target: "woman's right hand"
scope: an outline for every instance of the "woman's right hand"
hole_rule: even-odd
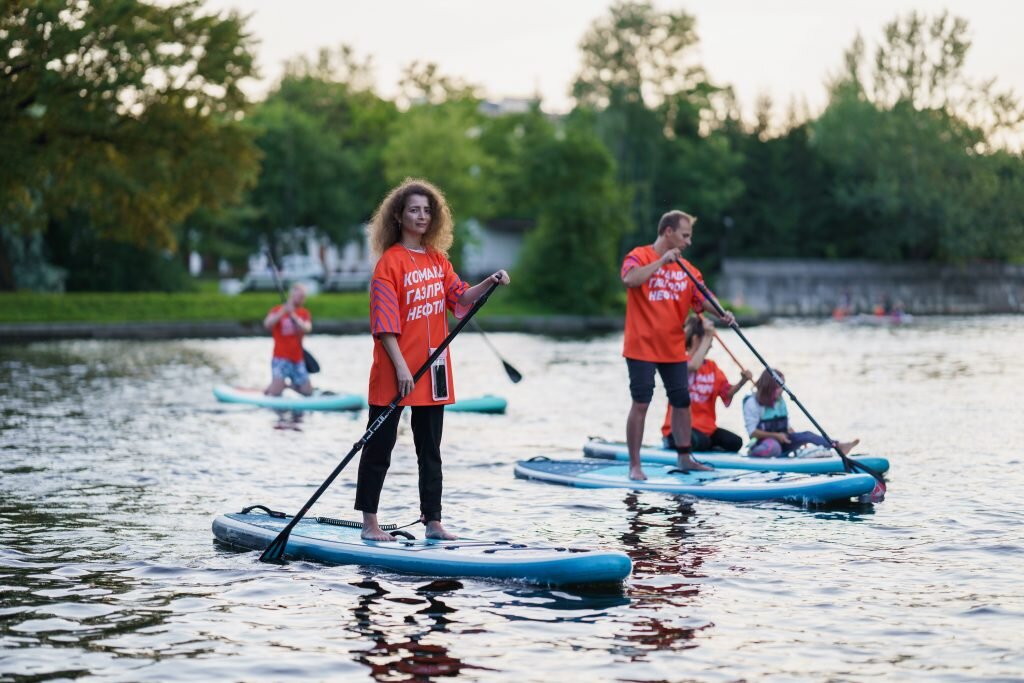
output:
[[[400,393],[403,398],[409,395],[412,391],[414,387],[413,375],[405,364],[400,367],[396,367],[396,376],[398,388]]]
[[[775,434],[776,440],[783,444],[789,444],[791,440],[788,434],[784,432],[779,432]]]

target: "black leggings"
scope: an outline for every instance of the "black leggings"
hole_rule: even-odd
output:
[[[691,433],[691,447],[694,452],[708,452],[716,449],[727,452],[738,452],[743,446],[742,438],[731,431],[717,427],[710,436],[694,428]],[[663,444],[665,448],[672,449],[676,448],[674,440],[671,434],[663,438]]]
[[[418,463],[419,479],[420,509],[425,521],[441,521],[442,467],[440,449],[443,427],[444,405],[433,406],[411,406],[411,422]],[[397,439],[397,428],[403,407],[399,406],[389,417],[364,447],[360,458],[356,492],[355,509],[363,512],[377,514],[380,495],[391,460],[391,454]],[[368,427],[386,410],[386,406],[371,406],[369,410]]]

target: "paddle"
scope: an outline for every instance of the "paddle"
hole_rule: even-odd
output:
[[[283,285],[272,255],[267,248],[265,252],[270,264],[275,283],[277,287],[282,300],[282,304],[286,303],[287,298],[284,291]],[[321,370],[319,364],[313,355],[307,350],[303,348],[304,363],[308,372],[313,375]]]
[[[356,443],[345,457],[287,525],[261,554],[260,561],[264,562],[283,563],[283,557],[289,535],[294,527],[332,483],[342,470],[376,433],[398,406],[403,397],[399,392]],[[433,363],[445,350],[456,336],[484,304],[498,284],[494,282],[480,297],[468,312],[413,376],[414,385],[429,369]]]
[[[514,383],[520,382],[523,378],[520,372],[507,362],[501,355],[496,348],[490,341],[481,326],[475,321],[473,321],[473,327],[481,336],[484,341],[501,361],[510,380]]]
[[[781,376],[773,369],[754,347],[739,328],[738,324],[732,322],[730,326],[770,374],[775,381],[795,403],[842,460],[845,471],[852,472],[857,469],[872,475],[877,483],[871,494],[872,501],[882,501],[886,492],[886,485],[880,473],[862,463],[852,460],[840,451],[836,442],[829,437],[825,431],[785,383]],[[715,310],[720,317],[725,317],[725,311],[714,296],[705,285],[696,279],[680,258],[676,262],[687,276],[694,284],[702,296]]]
[[[723,341],[716,331],[713,331],[712,333],[714,337],[719,343],[719,344],[726,352],[742,372],[746,372],[746,368],[743,365],[731,351],[728,347]]]

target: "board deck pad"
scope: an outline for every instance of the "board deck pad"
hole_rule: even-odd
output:
[[[569,585],[620,582],[631,572],[631,561],[625,553],[597,549],[520,543],[508,540],[462,539],[451,541],[422,539],[381,542],[362,540],[360,529],[319,522],[314,519],[302,518],[290,533],[285,554],[290,559],[301,559],[333,564],[354,564],[378,566],[400,572],[446,577],[481,577],[516,580],[549,585]],[[263,550],[291,520],[271,517],[261,513],[232,513],[219,516],[213,521],[213,534],[221,543],[252,550]]]

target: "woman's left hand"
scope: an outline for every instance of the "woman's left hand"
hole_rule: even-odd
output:
[[[505,270],[499,270],[489,277],[489,280],[499,285],[506,285],[510,284],[510,278],[508,274]]]

